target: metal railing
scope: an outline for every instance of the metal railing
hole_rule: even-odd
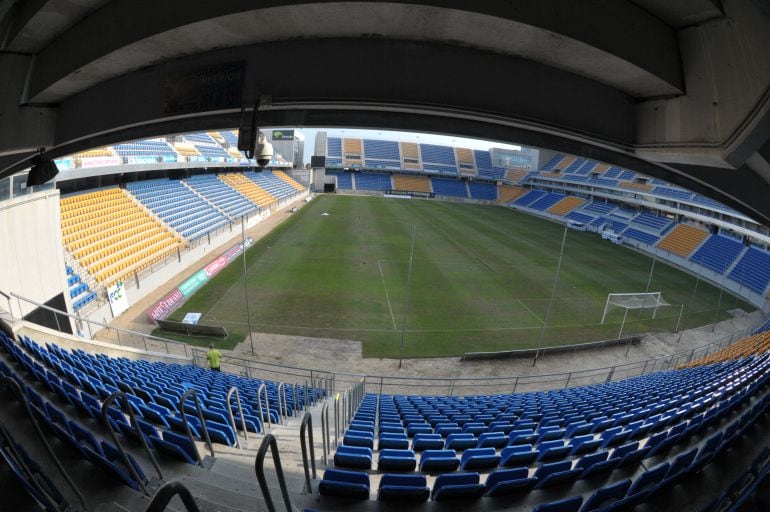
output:
[[[23,314],[22,301],[36,307],[53,313],[59,330],[63,333],[60,321],[60,317],[72,319],[87,327],[88,334],[87,339],[112,343],[123,346],[142,349],[146,351],[152,351],[152,343],[156,343],[166,354],[183,355],[188,358],[192,357],[191,348],[187,344],[153,335],[116,327],[53,308],[12,292],[8,294],[2,293],[8,299],[9,313],[14,319],[23,320]],[[96,326],[100,329],[106,329],[111,332],[115,332],[116,340],[100,340],[94,336],[97,329],[92,331],[91,326]],[[10,297],[17,299],[18,316],[13,312]],[[170,347],[175,347],[173,353]]]
[[[329,410],[328,401],[325,401],[322,406],[320,414],[321,422],[321,427],[322,445],[323,453],[322,453],[324,465],[328,465],[328,455],[331,453],[330,438]]]
[[[35,432],[42,443],[48,455],[54,462],[57,469],[82,505],[82,510],[87,510],[88,506],[83,495],[74,482],[51,447],[48,441],[32,411],[27,398],[23,392],[19,382],[8,376],[0,378],[0,387],[8,387],[21,404],[34,427]],[[38,484],[34,477],[34,473],[27,465],[24,457],[20,456],[16,449],[13,442],[8,442],[8,449],[11,450],[16,461],[21,467],[25,475],[29,477],[29,484],[47,501],[52,510],[59,510],[57,505],[58,500],[51,496]],[[8,431],[4,425],[0,424],[4,434]]]
[[[144,434],[139,426],[133,411],[124,392],[122,391],[116,391],[107,397],[102,404],[101,415],[102,420],[112,439],[121,457],[123,463],[133,479],[137,482],[143,494],[150,496],[146,478],[140,476],[138,472],[130,460],[126,451],[119,438],[109,417],[109,408],[115,401],[119,399],[118,403],[122,412],[129,416],[131,425],[135,428],[139,439],[142,445],[148,454],[161,480],[163,479],[162,473],[157,461],[148,446]]]
[[[308,461],[308,445],[309,447],[309,460],[312,467],[312,477],[314,481],[317,477],[316,470],[312,421],[312,416],[310,412],[306,412],[302,419],[300,429],[300,441],[305,480],[305,484],[304,493],[311,493],[312,489]],[[308,435],[309,442],[306,442],[306,431]]]
[[[313,388],[323,390],[326,397],[336,395],[337,389],[345,389],[353,386],[363,378],[380,394],[421,394],[428,395],[443,394],[464,395],[502,393],[514,391],[538,391],[607,382],[673,368],[721,349],[740,338],[750,334],[752,329],[745,329],[726,336],[716,341],[693,348],[649,359],[578,371],[548,374],[493,377],[466,377],[446,378],[436,377],[368,375],[348,372],[337,372],[254,361],[230,355],[223,355],[222,366],[231,366],[232,373],[241,373],[249,377],[282,382],[286,385],[295,384],[294,410],[298,412],[298,387],[303,385],[306,392]],[[115,331],[138,334],[149,340],[157,340],[170,346],[181,345],[185,353],[189,353],[194,365],[202,361],[206,351],[187,349],[187,345],[170,340],[119,329]],[[304,406],[309,407],[315,400],[315,393],[306,393]],[[11,304],[10,297],[25,300],[14,294],[5,294]],[[58,311],[38,303],[30,302],[48,310]],[[90,322],[108,328],[109,326],[95,322]],[[59,312],[60,314],[75,317],[67,313]]]
[[[274,463],[276,474],[284,501],[287,512],[292,512],[290,500],[281,463],[276,440],[272,434],[266,434],[261,444],[255,459],[255,471],[258,482],[269,512],[275,512],[275,508],[269,488],[264,473],[264,460],[269,447]]]
[[[181,418],[183,423],[189,440],[192,446],[195,446],[195,452],[198,465],[203,466],[203,462],[194,440],[184,406],[187,398],[191,395],[193,396],[197,414],[200,422],[206,444],[210,452],[212,458],[215,457],[213,446],[209,434],[202,411],[197,393],[194,388],[189,388],[180,399],[179,408],[181,414]]]
[[[191,493],[183,484],[177,481],[172,481],[165,484],[158,490],[145,510],[145,512],[160,512],[164,511],[173,497],[178,495],[188,512],[201,512]]]
[[[279,418],[282,424],[284,420],[287,420],[289,416],[287,404],[287,396],[285,387],[285,383],[279,382],[277,390],[278,405],[279,411]]]
[[[257,400],[260,419],[263,423],[263,430],[265,423],[265,419],[266,417],[268,429],[272,430],[272,424],[270,416],[269,398],[267,392],[266,385],[265,383],[261,383],[257,391]],[[263,413],[262,402],[262,396],[264,395],[266,414]]]
[[[244,437],[245,440],[249,440],[245,423],[245,420],[238,389],[234,386],[229,389],[226,398],[227,408],[231,425],[235,436],[235,440],[237,448],[241,448],[240,442],[238,439],[238,431],[232,409],[231,404],[231,397],[235,394],[237,408],[239,413]]]

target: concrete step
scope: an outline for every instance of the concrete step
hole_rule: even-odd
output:
[[[207,482],[202,479],[205,477],[197,477],[184,477],[180,480],[192,493],[197,503],[203,508],[208,504],[215,507],[211,510],[234,511],[267,511],[268,508],[260,492],[238,492],[229,487],[221,487],[222,480]],[[278,508],[285,508],[279,494],[272,497]]]

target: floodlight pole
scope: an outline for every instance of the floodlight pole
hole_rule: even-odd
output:
[[[566,240],[567,236],[567,227],[565,226],[555,275],[551,293],[541,331],[535,356],[533,360],[533,366],[535,366],[542,350],[544,340],[545,332],[549,324],[552,310],[552,305],[558,285]]]
[[[246,248],[245,235],[245,231],[246,215],[243,215],[241,219],[242,231],[242,241],[243,263],[243,279],[246,311],[247,315],[247,322],[252,355],[256,355],[254,344],[251,322],[250,315],[249,299],[248,295],[247,280]]]
[[[627,306],[624,310],[624,316],[621,325],[620,330],[618,335],[618,339],[622,339],[622,334],[626,320],[629,308]]]
[[[404,344],[405,342],[405,334],[407,325],[409,302],[412,278],[413,256],[416,231],[416,225],[413,225],[413,227],[410,245],[410,252],[408,266],[407,286],[406,287],[404,311],[401,334],[399,358],[399,369],[402,368]]]
[[[649,275],[645,291],[645,293],[649,292],[654,271],[656,262],[656,260],[653,256]]]
[[[721,308],[721,304],[724,290],[724,286],[726,282],[726,273],[728,266],[728,261],[725,256],[725,269],[723,275],[723,279],[722,284],[723,285],[719,286],[720,291],[717,306],[715,312],[714,321],[712,325],[712,332],[714,332],[716,328],[716,324],[718,320],[719,312]]]
[[[677,323],[676,325],[675,332],[678,332],[680,327],[681,322],[684,308],[684,304],[681,304],[680,306],[680,310]]]

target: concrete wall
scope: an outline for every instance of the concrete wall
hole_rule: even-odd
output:
[[[14,292],[40,303],[45,303],[54,297],[68,290],[61,237],[59,194],[58,190],[50,190],[15,198],[0,204],[0,236],[2,240],[0,244],[0,292]],[[15,315],[24,316],[36,307],[32,305],[12,303],[12,310]],[[65,292],[65,302],[70,306],[69,294]]]
[[[79,349],[92,354],[104,354],[111,357],[125,357],[129,359],[153,361],[181,364],[192,364],[192,358],[183,356],[142,350],[137,348],[121,346],[105,342],[88,339],[62,333],[25,321],[14,326],[16,334],[27,336],[39,344],[54,343],[65,349]]]

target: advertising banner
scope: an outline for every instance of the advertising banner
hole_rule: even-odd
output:
[[[202,269],[197,272],[191,277],[180,285],[179,289],[183,295],[187,298],[191,296],[199,289],[208,281],[209,277],[205,270]]]
[[[123,281],[118,281],[108,289],[108,296],[113,317],[117,317],[118,316],[128,309],[128,302]]]
[[[272,141],[290,140],[294,140],[294,130],[272,130]]]
[[[160,320],[165,318],[169,315],[224,268],[238,257],[243,251],[243,244],[239,243],[228,250],[207,265],[181,284],[178,288],[174,290],[148,310],[147,314],[150,319],[154,321]],[[246,247],[252,246],[253,242],[252,238],[246,238],[245,243]]]
[[[151,308],[148,312],[148,317],[153,321],[165,318],[180,305],[181,305],[185,298],[179,290],[180,289],[176,289],[169,294]]]

